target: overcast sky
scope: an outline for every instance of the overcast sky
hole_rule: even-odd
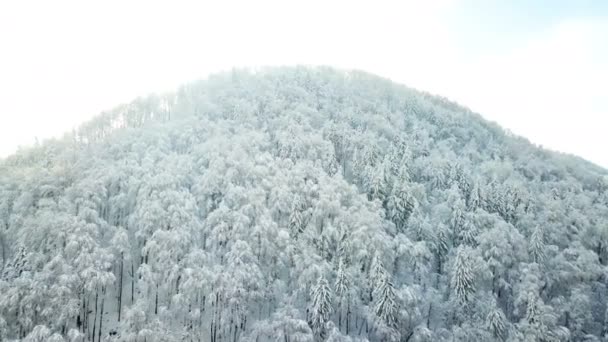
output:
[[[552,149],[577,154],[608,168],[608,32],[608,1],[564,0],[526,0],[352,1],[174,1],[56,1],[0,1],[0,157],[13,153],[18,146],[51,136],[58,136],[103,110],[148,93],[170,90],[182,83],[201,78],[210,73],[240,66],[318,64],[360,69],[388,77],[398,82],[450,98],[536,143]]]

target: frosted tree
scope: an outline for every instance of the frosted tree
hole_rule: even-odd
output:
[[[477,243],[478,229],[472,221],[470,216],[465,216],[460,229],[458,231],[458,241],[463,244],[474,247],[478,244]]]
[[[470,211],[473,211],[480,207],[483,202],[483,197],[482,193],[481,186],[478,181],[474,181],[470,194],[467,199],[467,206]]]
[[[381,257],[379,252],[375,252],[370,262],[367,280],[367,284],[369,293],[369,302],[373,301],[374,291],[375,287],[374,284],[379,278],[385,270],[384,271],[384,266],[382,262]]]
[[[464,304],[468,304],[476,291],[474,271],[471,258],[471,250],[467,247],[460,247],[457,252],[455,261],[453,266],[451,282],[452,291],[460,303]]]
[[[302,213],[303,207],[299,196],[296,196],[293,202],[290,216],[289,217],[289,227],[292,234],[297,237],[303,231],[304,227],[304,223]]]
[[[407,164],[410,160],[411,156],[411,153],[409,149],[407,137],[403,135],[396,135],[388,153],[389,170],[393,177],[396,177],[400,179],[409,181],[409,177],[407,173]]]
[[[329,330],[326,342],[349,342],[353,340],[348,336],[343,334],[342,334],[338,328],[331,322],[328,325],[328,330]]]
[[[322,276],[318,278],[316,285],[312,286],[310,296],[312,301],[310,307],[310,320],[312,328],[316,336],[324,340],[326,333],[326,323],[329,322],[332,311],[332,293],[327,280]]]
[[[352,284],[342,259],[341,257],[338,264],[338,268],[336,274],[336,278],[334,286],[334,291],[336,302],[336,308],[338,312],[338,329],[342,332],[343,315],[345,322],[345,331],[348,335],[350,328],[351,300],[350,288]]]
[[[416,204],[415,200],[411,194],[407,184],[403,182],[398,182],[395,186],[388,199],[388,214],[390,218],[395,224],[400,231],[404,230],[408,219],[412,214],[415,208]]]
[[[592,304],[589,297],[586,292],[586,289],[579,287],[572,289],[570,300],[569,307],[566,313],[568,317],[568,328],[571,330],[573,339],[583,339],[587,331],[592,330],[588,323],[593,321],[592,308]]]
[[[386,176],[385,167],[383,164],[379,164],[372,172],[370,169],[369,174],[370,174],[368,183],[366,184],[368,195],[369,200],[377,199],[383,202],[387,195],[387,191],[388,185]]]
[[[450,228],[452,229],[452,237],[455,245],[457,245],[462,229],[466,222],[465,213],[465,209],[464,204],[456,190],[454,188],[450,189],[450,197],[452,197],[450,200],[453,202],[451,206],[451,215],[449,221]]]
[[[257,339],[265,337],[277,341],[308,342],[314,341],[314,337],[313,332],[305,320],[301,318],[299,310],[289,303],[283,303],[269,319],[256,322],[253,326],[250,333],[242,340],[249,341],[254,341]]]
[[[508,322],[502,310],[494,305],[490,310],[486,317],[487,328],[494,338],[499,340],[503,340],[506,338],[508,329],[507,322]]]
[[[233,338],[236,341],[247,317],[250,307],[260,296],[263,278],[249,244],[244,241],[238,240],[232,246],[229,252],[226,256],[227,267],[229,271],[225,273],[227,278],[220,282],[222,297],[228,299],[225,316],[229,317],[231,324],[228,328],[228,332]]]
[[[51,333],[50,329],[43,325],[38,325],[24,338],[23,342],[64,342],[63,338],[60,334],[56,333]]]
[[[444,274],[444,267],[447,255],[449,251],[448,238],[447,228],[442,224],[437,228],[437,232],[432,245],[432,249],[435,255],[436,269],[437,278],[435,286],[438,286],[439,281],[439,277]]]
[[[396,323],[397,313],[399,308],[395,292],[394,286],[391,280],[391,276],[384,268],[380,267],[374,288],[374,301],[373,305],[374,309],[374,313],[379,323],[390,328],[396,328]]]
[[[528,247],[531,258],[532,261],[541,264],[545,259],[544,231],[539,225],[533,231],[530,238]]]
[[[13,280],[18,277],[24,272],[29,270],[28,263],[28,258],[26,250],[24,246],[19,246],[12,260],[5,264],[0,279],[7,281]]]
[[[118,263],[117,267],[118,269],[118,281],[116,285],[118,294],[117,297],[117,320],[119,323],[121,319],[123,296],[123,289],[124,285],[123,278],[125,274],[124,265],[126,260],[130,260],[130,253],[131,247],[128,239],[128,235],[127,231],[123,228],[118,228],[113,237],[111,241],[112,246],[116,255],[114,258]]]
[[[520,263],[527,260],[527,250],[525,237],[513,226],[501,220],[496,222],[495,215],[480,215],[477,217],[480,225],[487,219],[492,228],[483,231],[476,237],[479,244],[478,249],[491,274],[491,291],[496,297],[498,304],[505,308],[511,305],[512,298],[510,294],[512,289],[512,284],[517,282],[516,274],[511,270]]]
[[[542,304],[541,301],[536,294],[530,292],[528,296],[525,315],[524,334],[529,340],[538,340],[547,334],[547,328],[544,323],[543,320]]]

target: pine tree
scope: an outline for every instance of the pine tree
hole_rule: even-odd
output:
[[[409,192],[409,189],[406,182],[400,181],[394,188],[388,200],[388,214],[390,218],[397,227],[398,229],[403,230],[409,218],[412,214],[415,208],[416,204],[415,200]]]
[[[390,275],[385,269],[381,267],[378,272],[379,274],[374,287],[374,313],[378,320],[388,327],[395,328],[398,309],[398,305],[396,301],[396,296],[394,287]]]
[[[465,223],[464,206],[461,199],[458,198],[452,206],[452,211],[450,219],[450,226],[452,230],[452,237],[456,245],[459,240],[459,237]]]
[[[457,253],[451,282],[453,291],[460,303],[466,304],[470,301],[472,296],[476,291],[472,266],[470,258],[470,249],[467,247],[460,247]]]
[[[401,135],[397,135],[394,139],[389,153],[390,167],[391,174],[399,179],[404,180],[409,180],[409,177],[407,173],[407,166],[406,166],[410,156],[410,153],[407,141],[405,137]]]
[[[289,219],[289,228],[293,236],[297,236],[302,232],[304,227],[303,223],[302,210],[302,206],[298,196],[296,198],[293,204],[291,213]]]
[[[529,251],[532,261],[541,264],[545,259],[544,230],[538,225],[532,233],[529,244]]]
[[[344,269],[344,265],[342,259],[340,258],[334,286],[334,291],[337,302],[338,316],[338,326],[339,330],[342,330],[342,317],[345,304],[346,306],[346,328],[347,334],[349,329],[350,301],[349,289],[351,285],[350,280],[347,275]]]
[[[20,246],[15,254],[13,259],[5,265],[0,278],[1,280],[10,281],[15,279],[19,277],[24,271],[28,271],[29,269],[27,257],[27,253],[24,246]]]
[[[507,328],[506,325],[507,320],[504,314],[500,308],[494,306],[488,314],[486,318],[488,330],[489,330],[494,338],[502,340],[506,337]]]
[[[342,259],[340,259],[337,272],[335,284],[335,293],[337,298],[342,298],[348,295],[348,287],[350,286],[350,282],[348,278],[344,269],[344,265]]]
[[[525,334],[529,340],[538,340],[540,341],[548,335],[548,330],[544,324],[542,318],[542,314],[541,301],[535,293],[529,291],[527,298],[526,310],[525,319]]]
[[[436,241],[434,245],[435,256],[437,265],[437,273],[439,277],[443,272],[443,267],[444,261],[449,250],[448,241],[448,234],[446,233],[446,229],[444,225],[439,225],[438,232],[436,237]],[[439,279],[437,278],[437,284]]]
[[[379,252],[375,252],[370,262],[367,276],[366,283],[367,292],[369,295],[369,297],[365,299],[371,303],[374,299],[374,285],[384,268]]]
[[[371,200],[377,199],[383,202],[386,196],[387,182],[384,164],[380,164],[372,171],[370,171],[370,177],[369,182],[367,186],[368,190],[368,198]]]
[[[440,227],[438,230],[436,241],[436,248],[438,255],[442,257],[446,255],[447,255],[448,251],[449,251],[448,240],[448,233],[446,233],[446,229],[444,225],[440,225]]]
[[[526,322],[532,325],[540,324],[540,312],[538,299],[536,295],[530,292],[528,295],[528,299],[526,309]]]
[[[476,246],[477,242],[476,237],[478,236],[478,232],[476,228],[469,218],[465,218],[463,222],[461,228],[458,232],[458,238],[459,242],[469,246]]]
[[[312,303],[310,312],[311,316],[311,326],[316,335],[323,339],[325,337],[326,323],[329,321],[332,310],[332,295],[327,281],[323,276],[319,277],[316,285],[311,290],[311,295]]]
[[[474,211],[481,206],[482,202],[481,189],[480,185],[478,181],[475,181],[469,195],[467,203],[469,211]]]

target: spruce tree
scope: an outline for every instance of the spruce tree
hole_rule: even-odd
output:
[[[471,299],[472,295],[476,292],[474,280],[474,275],[470,258],[470,248],[466,247],[460,247],[458,250],[451,281],[453,291],[459,302],[466,305]]]
[[[488,314],[486,318],[487,324],[488,329],[492,335],[496,339],[503,340],[506,336],[507,329],[506,324],[507,320],[504,314],[500,308],[494,306]]]
[[[529,251],[532,261],[541,264],[545,259],[544,230],[538,225],[533,232],[530,238],[529,247]]]
[[[310,311],[311,315],[311,321],[312,329],[317,336],[323,339],[325,337],[326,323],[329,321],[332,310],[332,295],[327,280],[322,276],[318,278],[317,283],[311,290],[311,295],[312,303]]]
[[[378,320],[387,327],[394,328],[396,327],[396,320],[398,308],[394,286],[391,280],[390,274],[383,268],[380,268],[379,275],[374,290],[374,313]]]

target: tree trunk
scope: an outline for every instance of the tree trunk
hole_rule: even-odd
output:
[[[85,308],[83,320],[84,320],[83,325],[83,334],[88,334],[89,326],[88,328],[89,320],[89,311],[90,297],[88,294],[85,298]]]
[[[437,259],[438,260],[437,267],[437,275],[435,284],[435,288],[439,288],[439,280],[442,273],[442,257],[440,254]]]
[[[4,233],[0,232],[0,246],[2,249],[2,270],[3,272],[6,262],[6,248],[5,244]]]
[[[156,316],[158,313],[158,285],[156,285],[155,302],[155,308],[154,312]]]
[[[81,310],[78,317],[76,321],[77,329],[83,333],[84,333],[84,328],[86,309],[85,305],[86,303],[86,299],[84,295],[84,289],[83,289],[81,294],[82,298],[82,303]]]
[[[94,342],[95,340],[96,329],[96,325],[98,309],[98,291],[96,288],[95,301],[95,313],[93,325],[92,336],[91,340]]]
[[[217,321],[218,301],[218,293],[216,293],[215,300],[215,302],[212,301],[213,311],[212,315],[213,315],[212,321],[211,324],[211,342],[215,342],[216,341],[217,329],[217,325],[216,321]]]
[[[134,263],[132,260],[131,265],[131,305],[135,304],[134,303],[134,281],[135,277],[134,268]]]
[[[364,318],[362,318],[361,325],[360,323],[358,335],[360,336],[362,332],[363,326],[364,321],[363,323]]]
[[[342,306],[340,302],[338,304],[338,330],[341,331],[342,331]]]
[[[218,324],[220,324],[220,328],[221,328],[222,316],[222,311],[219,306],[219,300],[217,304],[216,302],[216,309],[218,313],[218,316],[216,324],[216,333],[218,329]],[[220,329],[219,339],[221,340],[222,336],[222,332]]]
[[[105,286],[102,286],[102,298],[100,308],[100,315],[99,326],[98,341],[101,342],[102,330],[103,323],[104,305],[105,300],[106,288]]]
[[[350,334],[349,333],[350,317],[350,301],[348,301],[347,305],[346,322],[346,335]]]
[[[121,310],[123,286],[123,278],[124,256],[122,252],[121,251],[120,270],[118,294],[118,322],[120,322],[121,318]]]

